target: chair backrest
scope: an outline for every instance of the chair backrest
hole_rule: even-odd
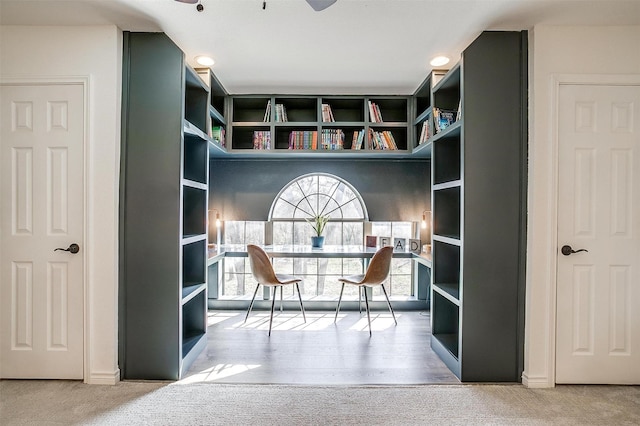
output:
[[[250,260],[251,267],[253,275],[258,282],[263,285],[269,285],[278,284],[279,282],[275,274],[273,267],[269,258],[265,251],[261,247],[249,244],[247,247],[248,256]]]
[[[379,284],[386,280],[390,272],[391,261],[393,253],[393,246],[386,246],[381,248],[375,253],[370,262],[363,280],[361,284]]]

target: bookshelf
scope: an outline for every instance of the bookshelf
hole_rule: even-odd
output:
[[[231,122],[230,135],[231,145],[226,148],[231,155],[256,154],[265,156],[272,155],[303,155],[308,156],[329,155],[406,156],[411,154],[412,145],[411,140],[412,131],[408,119],[411,107],[410,97],[400,96],[305,96],[299,95],[267,96],[239,95],[230,97]],[[257,136],[265,137],[267,133],[271,141],[269,148],[253,142]],[[363,131],[362,142],[354,146],[354,139]],[[377,115],[373,115],[369,107],[371,102],[377,106]],[[305,143],[305,138],[312,142]]]
[[[120,256],[121,261],[119,357],[122,379],[176,380],[181,378],[200,351],[206,346],[207,310],[206,273],[209,155],[224,152],[224,139],[215,140],[211,137],[213,126],[226,128],[225,109],[226,93],[209,70],[194,70],[185,63],[183,52],[163,33],[125,33],[123,53],[123,122],[122,148]]]
[[[208,121],[205,132],[210,139],[209,149],[210,155],[215,156],[225,154],[227,144],[226,139],[227,127],[226,112],[228,95],[226,90],[214,74],[212,73],[210,68],[196,68],[195,70],[203,82],[208,86],[209,90]]]
[[[484,32],[464,50],[461,61],[436,82],[426,81],[415,95],[416,117],[413,124],[416,130],[430,120],[435,130],[424,144],[431,149],[433,232],[432,240],[433,260],[431,306],[432,348],[462,381],[502,381],[519,382],[523,367],[523,345],[525,237],[520,233],[526,212],[526,194],[523,186],[526,170],[526,81],[527,63],[526,32]],[[452,122],[445,122],[438,130],[437,111],[454,111]]]

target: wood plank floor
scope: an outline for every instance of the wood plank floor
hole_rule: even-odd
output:
[[[192,382],[323,385],[458,384],[458,380],[430,348],[429,312],[396,312],[398,323],[396,327],[389,312],[371,312],[373,336],[369,336],[366,315],[355,312],[341,312],[335,325],[333,311],[306,312],[307,322],[303,322],[302,313],[294,311],[275,312],[272,334],[268,337],[269,311],[254,311],[244,324],[245,311],[209,311],[208,346],[193,363],[183,380]]]

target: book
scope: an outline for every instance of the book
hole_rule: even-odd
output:
[[[456,111],[433,108],[434,122],[434,126],[437,134],[453,124],[458,116],[458,112]]]
[[[335,122],[335,121],[330,104],[323,103],[322,106],[322,121],[325,122]]]
[[[275,121],[278,122],[288,122],[288,121],[285,104],[278,103],[276,104],[275,105]]]
[[[378,105],[373,102],[369,100],[368,103],[370,119],[370,121],[375,123],[379,123],[383,122],[381,113]]]
[[[270,131],[253,131],[253,149],[260,150],[267,150],[271,149],[271,136]]]
[[[313,150],[317,149],[317,131],[312,131],[307,130],[303,131],[291,131],[289,135],[289,144],[288,149],[293,150],[298,149],[309,150]]]
[[[225,128],[220,126],[214,126],[212,127],[211,136],[212,140],[216,141],[218,143],[223,147],[225,147]]]
[[[263,122],[268,122],[270,121],[271,109],[271,104],[270,100],[268,100],[265,111],[263,119]]]

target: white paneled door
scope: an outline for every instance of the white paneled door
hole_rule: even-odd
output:
[[[588,85],[561,85],[559,93],[559,162],[557,292],[556,383],[625,384],[640,384],[640,86]]]
[[[74,84],[54,85],[0,85],[1,116],[0,151],[1,228],[0,239],[0,317],[1,321],[0,378],[17,378],[83,379],[84,293],[83,277],[84,183],[84,85]],[[75,254],[72,244],[77,244],[79,249]]]

